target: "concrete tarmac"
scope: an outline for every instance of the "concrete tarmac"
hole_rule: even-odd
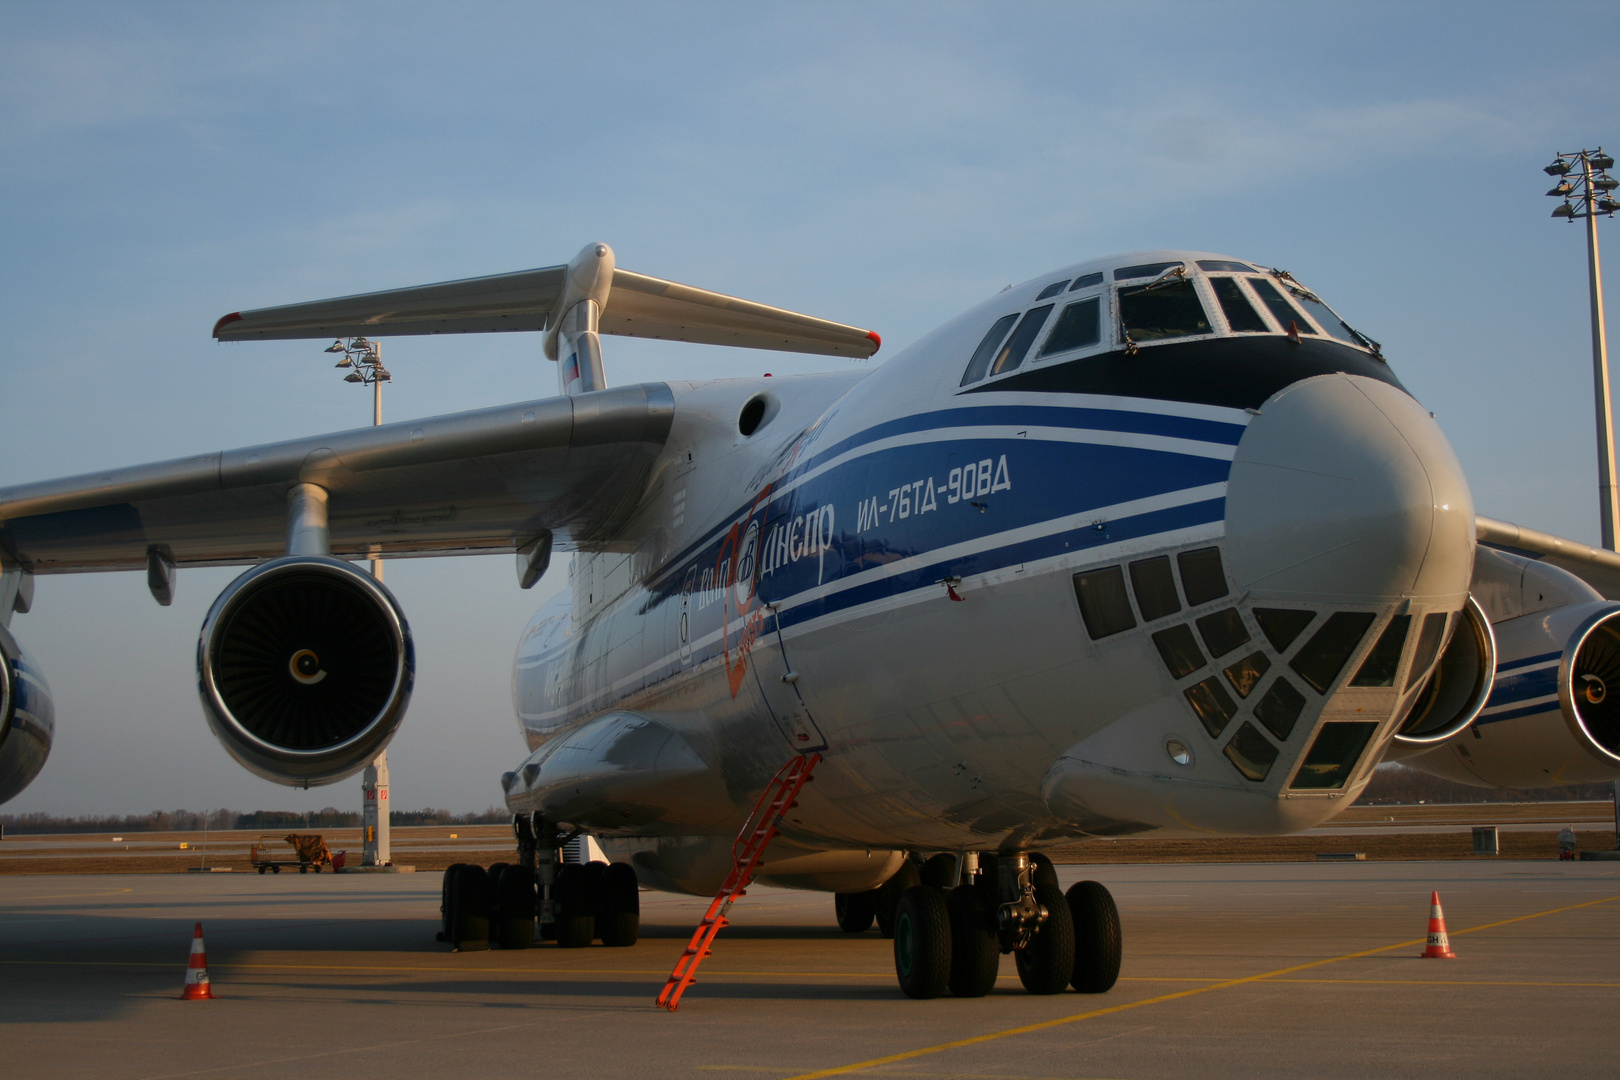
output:
[[[897,991],[888,941],[838,931],[827,895],[751,889],[675,1015],[652,1004],[706,902],[644,892],[642,941],[634,948],[455,953],[436,941],[439,875],[141,875],[0,877],[0,1073],[9,1078],[297,1077],[301,1080],[486,1076],[787,1079],[837,1075],[1002,1080],[1191,1077],[1577,1077],[1614,1075],[1613,1018],[1620,1010],[1620,863],[1480,862],[1059,866],[1064,886],[1084,874],[1110,886],[1122,911],[1126,956],[1121,982],[1107,995],[1029,996],[1006,957],[998,990],[986,999],[911,1001]],[[203,921],[217,1001],[178,1001],[194,920]],[[1458,960],[1421,960],[1430,889],[1440,890]]]

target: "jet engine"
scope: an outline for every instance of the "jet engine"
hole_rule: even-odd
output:
[[[215,601],[203,625],[198,646],[199,689],[209,725],[230,754],[246,768],[264,778],[293,787],[332,783],[355,773],[386,747],[403,717],[414,681],[414,652],[408,624],[394,597],[375,579],[341,560],[320,556],[291,556],[262,563],[235,580]]]
[[[24,790],[41,771],[48,757],[54,735],[54,701],[46,681],[33,661],[4,627],[0,627],[0,804]]]
[[[1396,760],[1424,752],[1460,734],[1477,718],[1492,692],[1497,661],[1496,640],[1490,622],[1479,603],[1470,595],[1437,662],[1419,692],[1410,701],[1385,760]]]
[[[1495,607],[1496,676],[1489,698],[1470,728],[1404,763],[1424,771],[1470,785],[1522,789],[1620,779],[1620,605],[1606,600],[1578,578],[1554,567],[1496,551],[1492,560],[1497,579],[1512,571],[1507,589],[1486,590],[1485,610]],[[1476,593],[1480,584],[1480,564],[1476,565]]]

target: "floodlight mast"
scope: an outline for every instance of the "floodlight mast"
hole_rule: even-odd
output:
[[[1620,183],[1607,174],[1615,161],[1600,148],[1594,151],[1583,150],[1569,154],[1559,153],[1544,171],[1560,180],[1547,194],[1564,200],[1551,215],[1572,223],[1578,218],[1586,219],[1599,476],[1600,525],[1602,547],[1613,552],[1620,537],[1620,495],[1617,491],[1612,398],[1607,352],[1600,255],[1596,222],[1598,215],[1611,217],[1620,207],[1611,194]],[[1571,184],[1570,175],[1578,173],[1578,180]]]
[[[362,812],[362,866],[377,867],[392,865],[389,795],[389,773],[385,748],[364,770],[362,776],[363,807]],[[373,426],[382,425],[382,384],[391,381],[391,375],[380,360],[380,343],[360,336],[348,340],[338,339],[324,351],[343,354],[335,367],[352,369],[344,378],[345,382],[371,386],[373,390]],[[381,558],[373,557],[370,561],[372,575],[380,583],[384,577]],[[378,548],[373,548],[373,555],[380,553]]]

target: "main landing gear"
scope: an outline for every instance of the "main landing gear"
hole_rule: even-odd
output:
[[[441,904],[442,926],[437,938],[461,951],[487,950],[492,944],[509,950],[534,946],[536,935],[563,948],[586,948],[596,939],[609,948],[633,946],[639,937],[639,887],[634,867],[626,863],[562,864],[557,854],[562,841],[555,828],[530,816],[518,816],[514,821],[520,860],[518,864],[497,863],[487,869],[471,864],[452,864],[444,874]]]
[[[891,928],[897,977],[903,992],[914,998],[935,998],[947,991],[959,997],[985,996],[994,988],[1002,954],[1013,952],[1019,978],[1027,992],[1053,995],[1070,986],[1083,993],[1105,993],[1117,980],[1121,958],[1121,935],[1117,909],[1107,889],[1097,882],[1079,882],[1064,895],[1046,856],[1011,853],[968,855],[935,857],[918,869],[909,862],[891,882],[901,886],[838,897],[839,925],[850,931],[866,930],[874,917],[882,922],[885,893],[896,898]],[[951,863],[948,875],[940,859]],[[859,914],[871,911],[862,924]]]

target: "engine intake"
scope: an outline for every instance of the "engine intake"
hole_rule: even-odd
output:
[[[201,698],[211,728],[233,758],[257,775],[282,784],[305,787],[335,782],[356,772],[386,747],[403,717],[414,681],[414,652],[407,622],[394,597],[376,580],[339,559],[317,556],[291,556],[265,562],[237,578],[215,601],[202,627],[198,656]]]
[[[1488,618],[1476,600],[1470,595],[1454,630],[1432,673],[1397,730],[1395,741],[1412,746],[1426,746],[1444,742],[1466,729],[1477,717],[1488,701],[1494,682],[1497,659],[1495,636]]]
[[[1612,764],[1620,765],[1620,612],[1612,611],[1598,613],[1578,627],[1559,667],[1559,698],[1574,733],[1592,753]]]
[[[5,628],[0,626],[0,803],[4,803],[24,790],[41,771],[48,757],[54,737],[54,701],[48,686],[36,665]]]

